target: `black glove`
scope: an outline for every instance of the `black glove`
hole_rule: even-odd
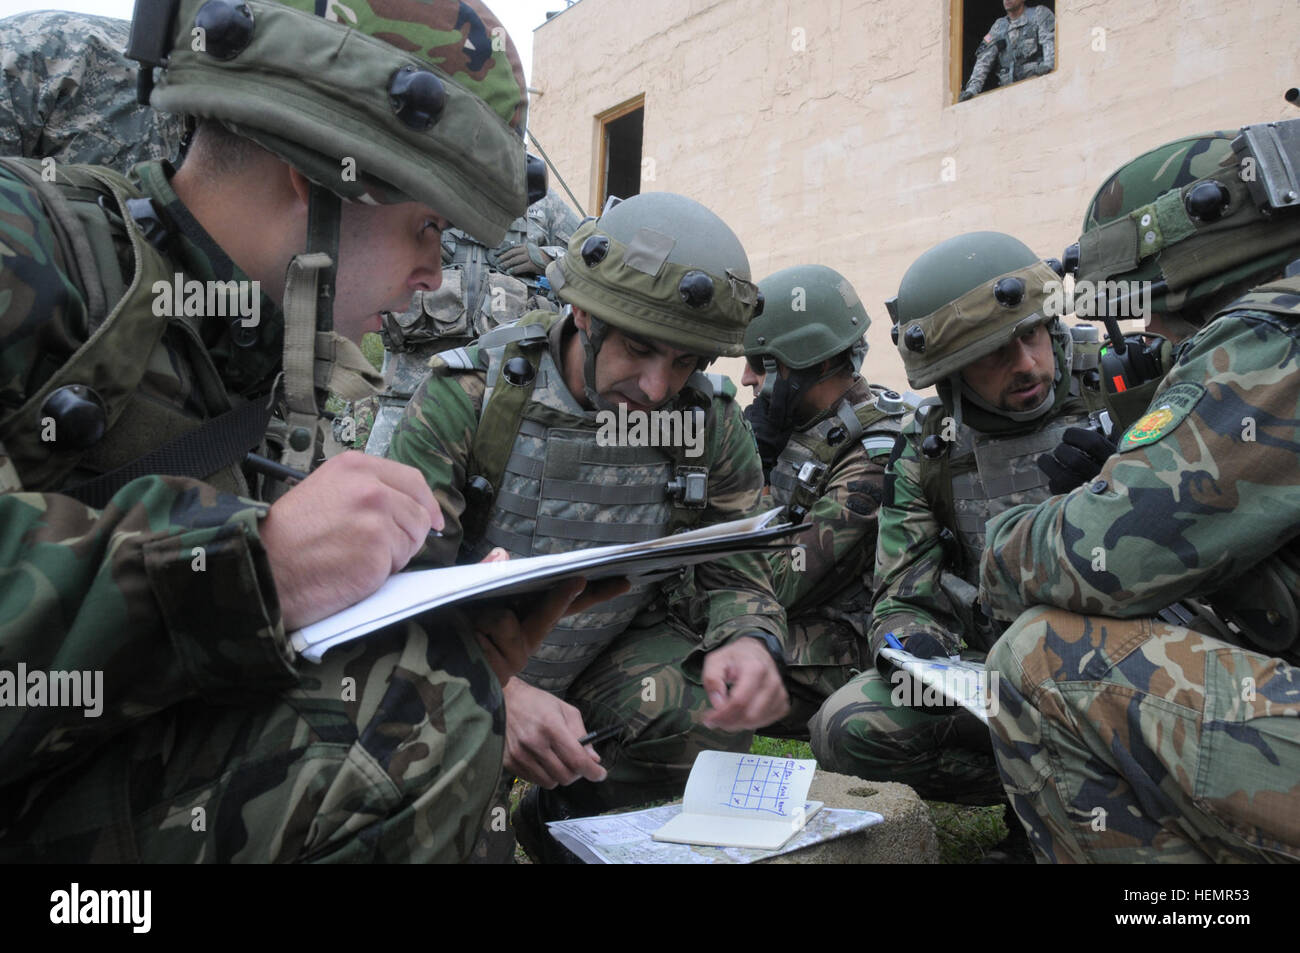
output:
[[[793,429],[781,430],[771,420],[769,397],[764,395],[757,398],[745,409],[744,416],[754,433],[762,464],[765,480],[788,442]]]
[[[1049,478],[1049,487],[1053,495],[1066,493],[1096,477],[1109,457],[1114,454],[1117,444],[1096,429],[1072,427],[1064,431],[1062,443],[1050,454],[1044,454],[1037,459],[1038,466]]]

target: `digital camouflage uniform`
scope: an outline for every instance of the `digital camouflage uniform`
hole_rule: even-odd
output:
[[[374,455],[384,456],[406,405],[428,372],[430,358],[439,352],[464,345],[499,326],[514,323],[530,310],[557,306],[546,296],[550,288],[530,276],[516,277],[500,268],[499,255],[523,243],[538,248],[552,260],[561,256],[580,220],[553,189],[530,206],[527,213],[513,221],[502,244],[490,249],[458,229],[448,229],[443,236],[443,278],[438,290],[416,292],[411,309],[402,314],[385,313],[383,329],[385,390],[378,396],[354,403],[350,411],[354,424],[351,443]]]
[[[849,388],[828,406],[797,423],[769,475],[771,504],[792,505],[809,526],[794,538],[798,548],[769,554],[774,589],[787,614],[786,681],[791,697],[791,712],[781,722],[762,728],[763,734],[808,740],[808,722],[828,696],[872,662],[865,643],[871,616],[877,512],[883,494],[884,466],[899,432],[905,405],[899,395],[853,375]],[[758,284],[765,301],[764,310],[745,330],[746,356],[752,366],[772,362],[765,413],[779,413],[789,403],[783,390],[856,369],[865,353],[865,333],[871,322],[855,290],[843,275],[825,266],[805,265],[780,270]],[[777,361],[787,372],[780,377]]]
[[[1055,63],[1055,21],[1053,12],[1045,6],[1026,6],[1020,18],[1012,20],[1005,16],[997,19],[977,50],[976,60],[963,94],[965,99],[982,92],[995,63],[1000,87],[1034,76],[1045,75],[1053,70]]]
[[[0,533],[6,582],[0,594],[0,856],[10,859],[123,861],[456,860],[469,855],[501,766],[504,714],[499,684],[478,649],[469,620],[455,611],[408,621],[329,654],[320,666],[297,664],[281,622],[277,593],[258,528],[268,509],[254,478],[230,464],[205,479],[150,474],[127,482],[94,509],[63,493],[234,406],[256,406],[268,400],[281,365],[282,313],[264,298],[257,330],[236,344],[238,320],[202,315],[155,318],[150,278],[246,280],[177,199],[161,163],[141,164],[132,179],[86,166],[60,166],[59,186],[43,186],[35,164],[0,168]],[[473,77],[451,55],[440,82],[464,106],[470,98],[449,76],[474,85],[480,149],[501,159],[494,200],[523,208],[523,146],[505,121],[522,119],[523,73],[512,48]],[[28,671],[102,671],[102,715],[87,718],[81,708],[24,706],[5,690],[23,666]],[[251,52],[283,51],[294,39],[331,47],[346,29],[297,11],[258,3]],[[154,100],[182,104],[192,83],[208,86],[204,60],[188,51],[196,1],[178,11],[169,71],[159,77]],[[426,13],[440,25],[400,24],[446,55],[466,42],[455,21],[469,17],[485,31],[496,23],[486,9],[464,3],[433,5]],[[67,415],[45,403],[57,384],[66,392],[71,379],[100,393],[108,428],[98,440],[84,404]],[[60,199],[77,207],[100,280],[90,281],[89,261],[69,257],[79,230],[56,211]],[[127,197],[142,199],[168,231],[155,249],[134,219]],[[475,220],[485,235],[500,234],[515,213],[502,209]],[[415,67],[431,65],[380,44],[367,55]],[[398,134],[360,109],[346,121],[370,121],[373,138],[392,142]],[[376,28],[370,11],[354,3],[361,30]],[[468,165],[482,158],[449,151],[444,162]],[[338,112],[328,131],[305,147],[328,149]]]
[[[1297,641],[1300,588],[1300,426],[1300,283],[1293,278],[1262,285],[1225,306],[1213,303],[1228,282],[1275,274],[1300,252],[1300,225],[1291,209],[1263,219],[1237,168],[1253,151],[1234,156],[1227,133],[1178,141],[1140,157],[1114,175],[1095,198],[1081,246],[1080,272],[1090,278],[1140,275],[1166,281],[1184,309],[1199,305],[1210,323],[1176,348],[1174,364],[1142,419],[1129,430],[1096,479],[1040,505],[1009,510],[990,523],[981,581],[985,605],[1001,619],[1016,619],[988,658],[1001,677],[1000,711],[991,721],[998,761],[1010,797],[1041,859],[1053,861],[1294,861],[1300,858],[1300,662]],[[1239,626],[1238,634],[1195,631],[1152,618],[1160,608],[1189,595],[1204,598]],[[1217,186],[1230,199],[1221,218],[1188,214],[1198,201],[1213,201]],[[1189,182],[1182,175],[1193,158],[1204,166]]]
[[[433,360],[430,378],[410,405],[391,445],[390,458],[420,468],[436,494],[446,520],[443,539],[427,555],[441,563],[477,558],[491,545],[503,546],[517,557],[662,537],[683,519],[702,526],[752,515],[760,501],[763,477],[752,439],[735,402],[697,371],[665,409],[674,410],[702,400],[706,418],[704,455],[685,463],[707,468],[707,505],[694,511],[673,505],[664,485],[675,476],[674,456],[662,450],[597,444],[598,413],[581,407],[563,379],[565,341],[577,332],[572,319],[538,312],[525,319],[540,332],[529,352],[539,356],[532,392],[517,418],[487,419],[515,385],[499,375],[511,352],[495,354],[491,337],[464,351],[448,351]],[[699,720],[711,707],[698,679],[703,654],[751,631],[784,636],[784,616],[772,593],[767,564],[760,554],[746,554],[699,565],[677,580],[640,586],[588,613],[563,619],[519,677],[577,706],[589,731],[625,723],[619,741],[599,748],[609,777],[599,785],[582,780],[554,792],[583,814],[679,795],[697,753],[703,749],[747,750],[752,735],[708,729]],[[640,334],[666,333],[669,319],[680,325],[673,346],[702,353],[739,350],[739,338],[754,301],[755,287],[741,276],[708,278],[717,291],[710,309],[694,316],[676,295],[679,278],[705,273],[663,258],[665,246],[641,247],[647,236],[662,241],[662,228],[697,226],[703,236],[726,228],[712,213],[679,196],[651,193],[630,199],[577,231],[566,258],[547,269],[560,297],[583,308],[611,300],[611,284],[625,289],[628,310],[643,307]],[[470,510],[485,528],[465,540],[466,500],[485,440],[492,451],[508,449],[510,458],[497,479],[490,512]],[[614,221],[645,208],[659,227],[617,237]],[[728,231],[720,246],[735,249],[733,267],[746,267],[738,240]],[[683,233],[668,246],[701,247],[700,237]],[[605,242],[606,255],[592,255],[589,241]]]
[[[135,96],[135,65],[124,56],[130,29],[129,21],[89,15],[48,11],[22,14],[0,20],[0,156],[54,157],[57,161],[102,165],[124,171],[140,161],[176,158],[184,130],[183,117],[162,113],[137,103]]]
[[[1053,392],[1038,416],[1018,421],[975,405],[968,390],[953,382],[961,368],[1043,321],[1046,287],[1058,276],[1018,241],[991,233],[974,233],[938,246],[911,267],[898,297],[900,344],[913,388],[937,384],[943,399],[929,401],[904,423],[902,441],[889,462],[885,500],[879,512],[875,569],[876,591],[868,657],[875,660],[889,632],[903,642],[916,635],[932,637],[949,655],[986,652],[997,635],[975,601],[983,528],[989,516],[1020,503],[1044,499],[1050,494],[1036,458],[1059,444],[1063,429],[1086,422],[1088,412],[1072,369],[1072,341],[1059,322],[1051,324],[1057,373]],[[961,803],[991,804],[1003,801],[986,729],[972,715],[920,711],[893,703],[894,684],[871,664],[829,699],[810,725],[813,749],[823,766],[842,773],[909,784],[925,798]],[[992,289],[1003,269],[1028,284],[1012,308],[996,302]],[[935,281],[935,275],[954,274],[953,257],[989,272]],[[909,332],[924,326],[926,349],[908,348]],[[922,283],[931,299],[906,311]],[[962,391],[960,424],[954,410],[954,387]],[[928,459],[921,448],[928,439],[941,451]]]

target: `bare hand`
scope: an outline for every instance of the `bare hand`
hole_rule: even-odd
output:
[[[507,605],[490,603],[470,610],[476,636],[486,658],[503,687],[526,665],[528,659],[564,615],[583,611],[590,606],[628,591],[630,585],[625,578],[613,578],[584,586],[583,579],[568,580],[552,590],[522,619]],[[484,563],[507,561],[510,557],[504,549],[496,547],[483,558]]]
[[[577,740],[587,732],[578,709],[548,693],[513,678],[505,687],[506,709],[506,748],[504,761],[506,769],[519,777],[548,789],[569,784],[581,777],[594,782],[604,781],[606,773],[594,748],[577,744]]]
[[[326,617],[372,594],[393,573],[401,570],[424,545],[430,528],[443,529],[444,520],[433,494],[419,470],[388,460],[350,451],[330,459],[271,506],[259,529],[274,577],[286,630],[294,630]]]
[[[703,717],[705,725],[729,731],[751,730],[773,723],[786,715],[790,708],[788,696],[776,665],[763,644],[755,638],[743,637],[706,654],[703,667],[702,682],[714,710]]]

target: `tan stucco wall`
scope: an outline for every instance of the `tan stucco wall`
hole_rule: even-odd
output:
[[[817,261],[847,274],[872,315],[866,373],[880,383],[905,386],[884,306],[910,262],[930,245],[964,231],[989,228],[1015,234],[1045,256],[1056,256],[1076,237],[1085,206],[1104,177],[1128,158],[1182,134],[1300,115],[1282,99],[1282,90],[1299,84],[1300,12],[1295,0],[1057,0],[1057,70],[1049,75],[949,106],[949,0],[836,0],[791,4],[764,0],[583,0],[535,31],[531,127],[590,213],[597,163],[597,114],[641,94],[645,94],[644,157],[653,162],[653,182],[643,179],[642,190],[680,191],[720,213],[745,243],[756,279],[788,265]],[[740,380],[739,360],[723,368]]]

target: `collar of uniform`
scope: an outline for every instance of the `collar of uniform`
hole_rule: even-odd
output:
[[[168,182],[175,169],[165,160],[155,160],[135,166],[131,175],[144,194],[153,200],[155,208],[172,228],[170,254],[180,270],[182,280],[243,282],[249,279],[183,204]],[[240,394],[261,393],[278,372],[281,360],[283,323],[278,307],[263,290],[260,296],[258,334],[251,344],[238,347],[232,338],[230,321],[218,318],[204,322],[203,339],[223,380]]]

